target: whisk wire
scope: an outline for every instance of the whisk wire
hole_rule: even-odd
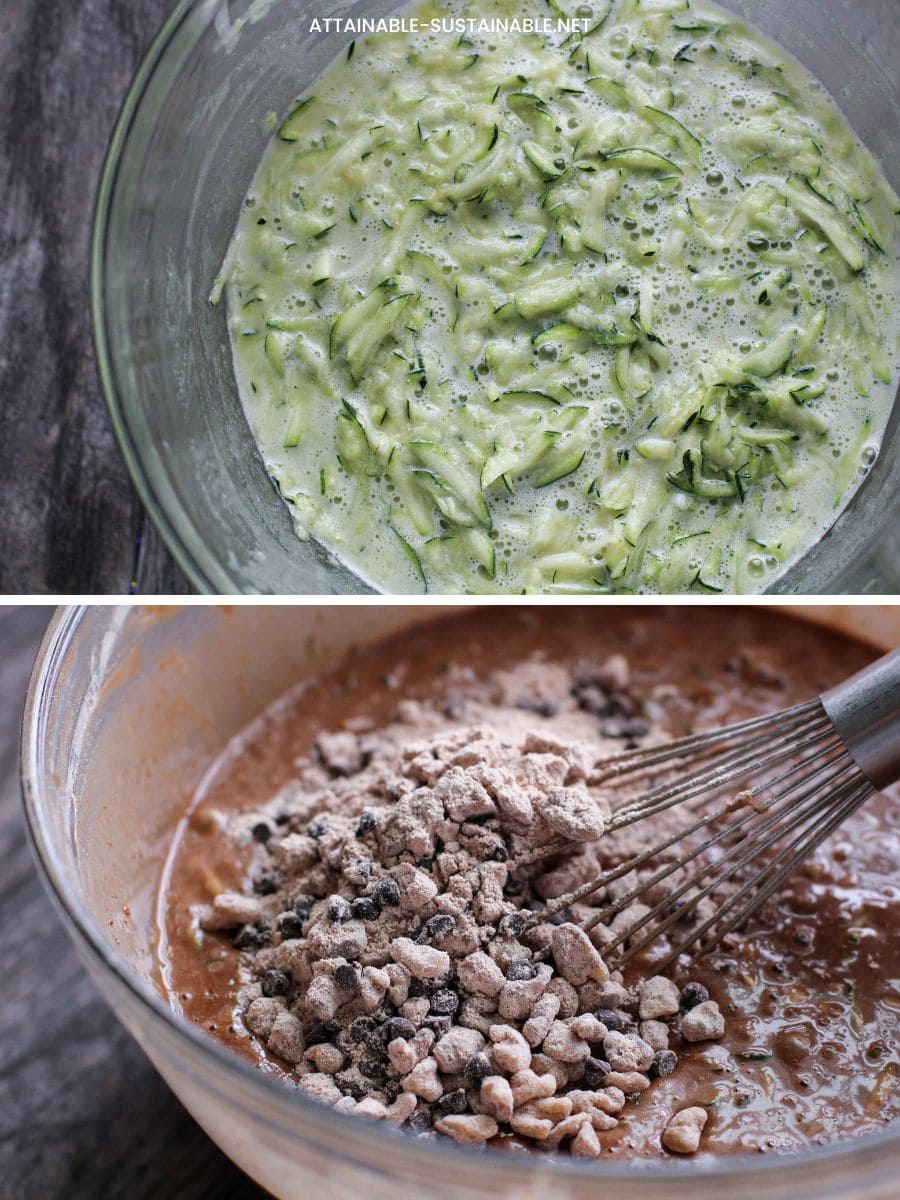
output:
[[[746,774],[751,767],[756,771],[760,771],[789,757],[796,756],[798,732],[805,732],[792,727],[791,731],[773,739],[771,735],[754,739],[747,745],[722,757],[715,767],[691,772],[677,783],[659,788],[648,793],[636,803],[620,810],[610,823],[610,831],[621,828],[706,792],[726,786]],[[826,726],[818,732],[806,730],[807,745],[816,746],[831,743],[837,748],[842,748],[833,730]],[[768,746],[768,753],[760,759],[758,752],[762,746]]]
[[[738,842],[715,865],[716,876],[690,897],[689,908],[695,908],[697,904],[762,856],[789,833],[806,825],[819,820],[821,801],[816,792],[810,791],[799,801],[792,802],[791,816],[784,822],[782,812],[773,813],[755,828],[751,837]],[[670,906],[693,887],[699,887],[705,872],[700,871],[682,884],[673,894],[669,895],[616,939],[615,945],[632,942],[619,958],[623,963],[647,946],[685,915],[683,908],[674,910],[639,940],[633,941],[634,935],[654,917]],[[764,871],[746,882],[733,896],[729,897],[709,919],[686,935],[684,946],[697,941],[750,891],[757,888]],[[791,842],[767,867],[779,861],[795,847]],[[727,930],[717,929],[717,942]],[[683,950],[680,945],[674,952],[675,957]],[[800,858],[793,858],[790,870]],[[727,870],[720,871],[727,862]]]
[[[863,803],[874,793],[872,788],[860,788],[822,824],[818,822],[788,845],[766,866],[766,871],[780,863],[784,863],[767,882],[760,887],[760,876],[752,879],[713,916],[686,936],[680,944],[673,948],[657,968],[662,971],[697,941],[701,941],[698,956],[708,953],[728,934],[739,928],[764,905],[775,891],[796,868],[799,862],[803,861]],[[751,898],[731,919],[723,923],[722,918],[748,893]],[[715,925],[715,938],[707,944],[702,944],[702,938]]]
[[[875,791],[844,742],[820,698],[777,713],[751,718],[722,729],[694,733],[666,744],[630,750],[596,762],[588,781],[593,787],[614,780],[649,778],[649,784],[641,794],[628,796],[614,811],[605,832],[612,835],[684,804],[692,817],[681,827],[549,903],[528,922],[534,925],[651,864],[652,871],[593,912],[583,925],[587,932],[620,916],[644,896],[670,881],[673,889],[623,927],[614,929],[603,950],[621,966],[694,912],[708,897],[716,903],[715,912],[689,927],[657,967],[660,971],[693,946],[705,954],[761,908],[802,859],[811,853]],[[557,841],[530,853],[528,862],[549,856],[572,845]],[[660,857],[683,845],[683,852],[660,862]]]
[[[599,785],[609,780],[632,772],[637,773],[660,762],[671,766],[673,759],[693,755],[697,752],[710,752],[715,748],[722,748],[759,729],[771,729],[773,717],[770,713],[735,723],[727,727],[684,736],[673,741],[652,747],[637,747],[597,761],[590,781],[592,785]],[[779,725],[783,727],[811,715],[820,720],[826,715],[820,701],[815,699],[782,711],[779,715]]]
[[[758,809],[748,804],[748,809],[711,838],[688,851],[679,859],[665,865],[648,880],[639,882],[634,888],[604,908],[584,926],[590,929],[626,907],[641,894],[682,868],[701,854],[749,822],[761,812],[766,812],[783,801],[803,782],[811,782],[807,776],[770,798]],[[548,905],[548,910],[558,911],[628,874],[703,828],[714,823],[735,809],[733,800],[729,800],[712,810],[704,813],[691,823],[617,867],[604,873]],[[786,781],[803,770],[816,755],[811,754],[769,782],[774,784]],[[832,758],[820,762],[812,780],[834,764]],[[747,791],[747,802],[751,801],[760,790],[756,787]],[[852,769],[852,762],[844,751],[846,769]]]

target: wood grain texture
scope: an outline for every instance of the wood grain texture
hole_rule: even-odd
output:
[[[130,481],[112,431],[96,374],[88,308],[89,244],[94,198],[109,135],[133,72],[171,5],[171,0],[28,0],[0,3],[0,402],[0,593],[184,593],[191,590],[150,523]]]
[[[50,613],[50,609],[0,607],[0,965],[0,1200],[263,1200],[264,1193],[243,1176],[203,1134],[96,994],[40,881],[27,845],[18,793],[17,748],[23,698],[34,655]]]

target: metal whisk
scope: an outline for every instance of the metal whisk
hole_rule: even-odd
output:
[[[690,818],[678,831],[548,904],[539,920],[561,911],[658,859],[660,866],[583,922],[586,929],[608,922],[654,888],[672,879],[672,890],[624,929],[617,929],[603,952],[621,965],[691,914],[702,900],[711,896],[716,911],[680,937],[657,967],[661,971],[691,946],[703,954],[740,926],[767,901],[790,873],[876,791],[900,779],[900,651],[894,651],[818,698],[786,710],[646,748],[631,750],[596,763],[591,785],[636,778],[647,779],[648,789],[616,808],[605,829],[607,835],[681,805]]]

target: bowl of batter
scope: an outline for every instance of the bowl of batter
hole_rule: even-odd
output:
[[[93,978],[187,1107],[228,1154],[275,1195],[289,1197],[323,1185],[331,1194],[532,1195],[535,1188],[573,1195],[678,1195],[891,1196],[897,1161],[896,1107],[895,818],[886,797],[872,802],[823,847],[752,926],[726,950],[663,974],[605,975],[566,919],[547,928],[551,956],[490,944],[487,966],[467,941],[469,903],[518,945],[510,920],[566,890],[573,864],[563,859],[522,885],[503,877],[530,802],[553,829],[579,821],[579,763],[599,745],[624,745],[803,699],[861,666],[876,650],[853,637],[865,621],[840,634],[773,610],[711,610],[701,636],[689,610],[614,609],[599,628],[594,610],[372,611],[371,628],[360,638],[353,611],[340,609],[78,610],[59,615],[40,656],[26,718],[23,760],[27,811],[41,860]],[[488,1060],[488,1111],[472,1112],[465,1068],[480,1055]],[[701,1113],[695,1140],[667,1129],[683,1112]],[[474,895],[462,886],[471,853],[484,873]],[[515,1086],[520,1102],[507,1114],[497,1077]],[[891,616],[868,636],[896,645]],[[429,817],[424,792],[446,806]],[[294,976],[297,952],[311,970]]]
[[[617,592],[894,591],[896,330],[895,101],[890,80],[892,21],[870,0],[850,29],[840,15],[816,6],[615,5],[556,12],[546,33],[526,32],[499,0],[470,29],[451,5],[389,14],[416,32],[390,32],[386,14],[359,11],[321,20],[298,4],[253,5],[240,15],[188,4],[176,10],[141,69],[114,137],[101,191],[94,245],[94,318],[104,386],[127,459],[151,511],[193,582],[209,591],[613,594]]]

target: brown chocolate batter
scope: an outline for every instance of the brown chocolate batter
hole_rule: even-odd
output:
[[[275,1074],[284,1072],[233,1019],[233,992],[240,978],[239,956],[221,934],[199,939],[189,919],[189,905],[205,903],[224,887],[242,889],[254,867],[252,847],[238,861],[214,814],[252,807],[268,799],[294,774],[294,763],[325,731],[388,723],[401,699],[434,698],[450,703],[481,695],[490,674],[536,654],[566,666],[589,664],[621,652],[632,666],[632,693],[663,705],[672,735],[788,706],[840,681],[874,656],[864,645],[767,610],[739,609],[524,608],[466,612],[410,631],[361,654],[286,697],[222,754],[177,833],[161,885],[159,951],[164,985],[178,1009]],[[679,986],[691,978],[704,983],[727,1017],[724,1040],[679,1047],[680,1068],[628,1106],[628,1119],[601,1138],[606,1155],[659,1157],[659,1135],[673,1111],[688,1104],[708,1106],[709,1116],[702,1143],[704,1153],[787,1151],[870,1130],[900,1115],[897,1015],[900,1010],[900,880],[900,808],[889,797],[878,797],[856,815],[808,861],[743,934],[737,950],[682,964],[672,974]],[[659,687],[675,684],[678,696],[660,700]]]

